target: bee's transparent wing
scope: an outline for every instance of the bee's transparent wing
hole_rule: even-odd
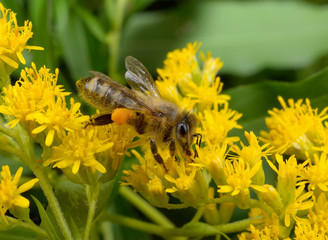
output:
[[[152,77],[148,71],[143,64],[133,57],[132,56],[128,56],[125,60],[125,65],[127,70],[125,74],[125,77],[128,83],[132,89],[139,91],[147,95],[158,97],[160,97],[160,93],[159,93],[154,81]]]
[[[97,85],[98,88],[106,88],[102,90],[98,89],[104,94],[104,99],[109,110],[112,110],[119,107],[124,107],[129,109],[140,110],[145,110],[145,109],[149,110],[152,115],[157,115],[158,113],[150,106],[146,103],[145,99],[138,95],[130,89],[116,82],[106,75],[102,73],[94,71],[90,71],[90,73],[97,77],[106,83],[107,86],[100,84]]]

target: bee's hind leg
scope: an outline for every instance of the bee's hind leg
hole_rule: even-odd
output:
[[[103,114],[101,115],[100,115],[96,117],[91,119],[90,122],[89,122],[85,125],[84,129],[86,129],[86,127],[90,125],[93,126],[97,126],[106,125],[114,122],[113,121],[111,118],[111,114]]]
[[[155,160],[160,164],[162,164],[166,172],[168,172],[168,171],[164,163],[163,159],[159,153],[158,152],[157,145],[155,141],[151,138],[150,139],[150,145],[151,151],[153,155]]]

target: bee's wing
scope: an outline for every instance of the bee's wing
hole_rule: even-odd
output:
[[[97,77],[101,79],[109,85],[111,89],[112,96],[110,96],[111,100],[115,102],[115,106],[125,107],[126,108],[136,110],[149,110],[152,115],[156,115],[160,113],[156,112],[150,105],[145,103],[145,99],[138,95],[130,89],[118,83],[106,75],[102,73],[95,71],[90,71],[90,73]]]
[[[145,94],[146,95],[148,95],[156,97],[160,97],[160,94],[158,90],[152,77],[144,65],[132,56],[128,56],[125,60],[125,65],[127,70],[125,74],[125,77],[128,83],[132,89],[139,91]]]

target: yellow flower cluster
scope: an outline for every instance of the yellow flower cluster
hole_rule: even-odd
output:
[[[23,168],[21,167],[18,169],[14,177],[12,178],[10,170],[8,165],[2,166],[2,167],[0,182],[0,212],[3,219],[8,225],[8,221],[5,217],[5,214],[9,208],[9,210],[14,210],[15,207],[24,208],[29,208],[29,200],[22,196],[21,197],[21,193],[25,192],[32,188],[39,180],[35,178],[29,181],[18,187],[18,181],[19,181],[23,171]]]
[[[288,105],[280,95],[278,99],[282,107],[282,109],[275,108],[269,111],[270,117],[266,119],[266,123],[269,129],[269,132],[261,131],[262,136],[261,141],[271,143],[279,153],[283,153],[291,155],[294,154],[300,159],[306,160],[307,156],[317,152],[318,151],[323,151],[327,153],[328,147],[327,141],[328,139],[328,129],[324,122],[328,117],[327,113],[328,107],[324,109],[318,114],[318,109],[314,109],[311,107],[309,99],[306,99],[304,103],[303,98],[296,101],[292,99],[288,99]]]
[[[50,70],[44,67],[37,71],[35,64],[32,62],[32,68],[26,68],[22,70],[20,80],[16,82],[14,86],[11,85],[3,89],[4,94],[3,99],[4,104],[0,105],[0,113],[15,117],[7,124],[12,128],[20,122],[31,134],[36,141],[47,146],[59,143],[61,138],[66,135],[66,131],[71,131],[79,129],[83,127],[83,123],[89,119],[89,116],[84,116],[79,112],[80,103],[76,103],[72,97],[70,103],[71,109],[67,108],[65,97],[71,93],[64,92],[61,85],[57,85],[58,73],[58,68],[55,74],[50,73]]]
[[[0,57],[0,73],[2,77],[5,74],[9,75],[12,71],[18,68],[18,62],[25,64],[26,62],[22,53],[24,49],[35,50],[43,50],[43,47],[29,46],[26,45],[27,41],[33,36],[32,27],[32,23],[28,20],[24,22],[24,26],[19,27],[17,23],[16,14],[9,9],[4,8],[3,4],[0,3]]]

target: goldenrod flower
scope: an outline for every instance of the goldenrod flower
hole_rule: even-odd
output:
[[[230,98],[228,95],[220,94],[223,85],[220,80],[216,75],[223,65],[219,58],[213,59],[209,52],[206,56],[201,52],[201,59],[203,63],[203,67],[201,68],[198,60],[196,54],[200,46],[197,42],[187,44],[186,48],[181,49],[177,49],[167,54],[167,57],[164,62],[164,69],[157,69],[160,80],[156,82],[158,88],[163,97],[179,105],[180,106],[190,110],[196,106],[200,110],[210,108],[214,105],[226,103]]]
[[[75,103],[73,98],[70,99],[70,103],[71,107],[70,109],[67,108],[65,100],[62,98],[57,98],[56,100],[53,98],[47,102],[47,108],[38,111],[27,115],[26,120],[31,121],[38,123],[38,126],[32,130],[31,134],[39,134],[46,131],[46,136],[44,141],[46,146],[51,146],[56,135],[60,140],[64,137],[67,131],[71,131],[81,129],[83,125],[89,118],[88,116],[83,116],[79,110],[81,103]]]
[[[228,137],[229,131],[233,129],[240,129],[243,127],[237,123],[237,120],[241,118],[242,114],[228,108],[228,104],[226,102],[220,110],[217,105],[214,105],[214,109],[208,109],[203,111],[199,113],[199,119],[201,124],[201,128],[200,133],[208,139],[212,144],[216,144],[220,145],[224,142],[230,142],[230,143],[238,141],[240,139],[237,137]]]
[[[4,94],[3,98],[4,104],[0,106],[0,112],[7,115],[11,115],[16,118],[7,124],[12,128],[20,122],[36,139],[39,143],[45,143],[46,146],[50,146],[53,142],[55,136],[61,138],[65,135],[65,131],[70,131],[81,128],[83,125],[89,118],[88,116],[83,116],[80,112],[80,103],[75,103],[73,99],[71,99],[71,109],[66,108],[65,96],[71,94],[63,91],[62,86],[57,85],[58,74],[59,72],[57,68],[54,74],[50,73],[50,70],[43,66],[38,72],[34,63],[32,63],[32,68],[26,68],[22,70],[20,80],[13,86],[8,86],[8,88],[4,88]],[[46,133],[41,135],[42,131]]]
[[[223,146],[214,145],[209,142],[205,139],[205,143],[206,143],[205,147],[198,150],[199,157],[194,159],[195,163],[192,165],[199,165],[200,167],[204,167],[206,168],[217,185],[221,185],[226,184],[226,179],[227,177],[224,172],[224,167],[226,158],[227,150],[227,144],[226,142],[221,145]]]
[[[320,136],[324,127],[322,122],[328,118],[327,112],[328,108],[326,108],[319,113],[318,114],[318,109],[314,109],[311,107],[309,99],[306,99],[304,104],[302,99],[297,100],[295,103],[293,99],[288,99],[288,106],[283,98],[279,96],[278,99],[283,109],[274,109],[269,111],[270,117],[266,119],[266,123],[269,129],[269,132],[261,132],[262,137],[263,135],[262,141],[267,142],[274,146],[280,153],[294,154],[300,158],[306,159],[306,154],[315,152],[313,147],[320,147],[322,143]]]
[[[40,181],[36,178],[31,180],[18,187],[18,182],[22,174],[23,168],[21,167],[18,169],[14,177],[12,178],[10,170],[8,165],[4,165],[6,166],[2,166],[0,186],[0,211],[2,216],[6,223],[8,223],[7,219],[5,218],[5,214],[7,210],[12,208],[15,206],[25,208],[29,208],[29,200],[19,194],[27,191],[33,187],[36,182]]]
[[[296,215],[298,211],[307,210],[313,207],[314,203],[312,200],[306,200],[308,199],[312,196],[313,192],[304,192],[305,185],[301,185],[301,186],[297,188],[295,192],[294,199],[292,199],[285,209],[284,214],[285,218],[284,216],[285,227],[289,227],[291,223],[291,218],[294,218],[294,220],[300,219]]]
[[[313,196],[314,203],[314,207],[311,209],[309,209],[308,219],[297,219],[297,225],[295,229],[295,232],[296,236],[300,236],[299,240],[300,239],[305,239],[306,236],[313,236],[313,238],[306,238],[309,239],[325,239],[327,238],[328,232],[328,212],[327,214],[328,203],[326,195],[327,194],[321,193],[317,198]]]
[[[32,23],[28,20],[24,22],[24,26],[19,27],[17,23],[16,14],[9,9],[4,8],[3,4],[0,3],[0,56],[0,70],[1,74],[6,73],[9,75],[14,69],[18,68],[18,62],[25,64],[26,62],[22,54],[24,49],[35,50],[43,50],[43,47],[29,46],[26,45],[27,41],[33,36],[32,27]]]
[[[68,172],[72,172],[73,174],[77,174],[81,168],[86,172],[90,171],[93,173],[97,171],[101,173],[106,173],[106,169],[97,159],[97,154],[103,152],[107,150],[113,146],[113,142],[106,140],[101,140],[96,137],[95,129],[91,128],[87,128],[86,130],[82,129],[78,131],[69,132],[67,136],[62,139],[62,143],[58,146],[53,147],[52,155],[49,159],[44,162],[44,166],[52,165],[52,167],[57,167],[62,169]]]
[[[244,161],[244,159],[240,158],[238,159],[231,160],[233,161],[227,160],[225,162],[225,166],[224,171],[227,177],[227,185],[219,185],[218,192],[225,193],[231,193],[232,196],[238,196],[238,201],[237,203],[239,207],[244,208],[248,206],[250,198],[249,188],[253,188],[253,189],[261,192],[265,192],[268,190],[264,186],[253,184],[252,177],[258,172],[262,165],[262,161],[258,161],[253,167],[250,167],[248,163]]]
[[[249,144],[249,146],[245,146],[243,142],[240,142],[241,147],[240,149],[237,145],[233,145],[230,149],[230,150],[238,155],[236,158],[241,158],[251,166],[249,167],[253,167],[257,162],[262,160],[262,157],[268,160],[268,156],[270,153],[270,148],[267,148],[269,144],[265,144],[262,146],[260,146],[257,138],[255,134],[252,132],[249,133],[245,131],[245,136]],[[264,184],[265,178],[264,172],[262,166],[253,178],[254,183],[261,185]],[[235,158],[233,155],[231,158]]]
[[[267,161],[271,168],[278,174],[277,181],[277,189],[282,199],[284,205],[287,205],[290,201],[294,201],[295,195],[295,191],[298,173],[299,173],[299,168],[297,162],[297,161],[294,155],[290,157],[285,162],[283,159],[282,155],[276,153],[275,157],[278,164],[278,170],[276,167],[271,161]]]
[[[315,192],[316,193],[320,193],[321,191],[326,192],[328,191],[328,161],[326,153],[322,153],[320,157],[320,159],[315,153],[314,158],[314,162],[312,165],[312,161],[309,160],[305,162],[307,165],[301,169],[299,174],[300,174],[299,180],[304,184],[308,184],[308,189]]]
[[[244,232],[239,235],[238,234],[238,239],[241,240],[251,240],[249,239],[256,240],[278,240],[280,239],[278,235],[273,234],[271,231],[271,229],[266,226],[261,230],[251,224],[250,227],[250,232]]]

